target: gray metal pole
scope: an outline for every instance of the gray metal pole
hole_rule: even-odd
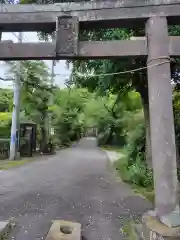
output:
[[[49,113],[48,118],[48,135],[49,139],[51,137],[52,121],[52,113]],[[51,85],[53,85],[54,81],[54,77],[55,75],[54,70],[55,64],[56,66],[56,61],[54,60],[52,60],[51,73]],[[52,36],[52,42],[56,43],[55,42],[56,38],[56,32],[54,32]],[[53,103],[53,97],[51,94],[49,101],[49,102],[50,107]]]
[[[52,86],[54,82],[54,74],[55,76],[54,72],[55,62],[53,59],[52,63],[51,76],[51,82]],[[49,131],[49,135],[48,133],[49,137],[51,137],[51,133],[52,123],[52,115],[50,112],[49,117],[49,129],[48,127]],[[53,104],[53,96],[52,95],[50,96],[49,105],[51,105]]]
[[[10,150],[10,154],[9,158],[10,160],[14,160],[20,157],[19,150],[19,130],[20,124],[19,120],[20,108],[20,95],[21,87],[20,78],[21,72],[20,74],[21,68],[21,61],[18,61],[16,64],[16,74],[14,84],[14,90],[13,109],[12,118],[11,133]],[[19,34],[18,41],[19,42],[21,43],[23,39],[23,35],[21,31]]]

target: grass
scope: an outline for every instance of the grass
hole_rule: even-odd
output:
[[[102,145],[101,148],[108,151],[115,151],[119,153],[122,153],[123,155],[123,151],[122,148],[117,147],[113,146],[107,146],[109,145],[105,146]]]
[[[136,185],[134,186],[133,184],[132,187],[135,193],[139,193],[141,194],[147,199],[151,202],[154,203],[155,194],[153,189],[151,188],[146,188],[140,187]]]
[[[8,160],[0,160],[0,170],[7,170],[17,167],[21,166],[31,161],[28,159],[23,159],[21,160],[12,160],[14,161]]]
[[[119,159],[119,160],[114,163],[114,166],[119,173],[123,181],[128,182],[129,180],[129,175],[127,165],[127,161],[125,156]]]
[[[114,163],[114,166],[119,173],[122,180],[130,185],[134,191],[134,192],[144,196],[146,198],[151,202],[154,203],[154,191],[153,186],[144,187],[133,184],[130,180],[130,174],[128,169],[127,154],[126,150],[123,149],[123,151],[118,151],[120,152],[125,156],[119,159],[119,160]]]
[[[115,151],[122,154],[125,157],[121,157],[118,161],[117,160],[114,164],[115,169],[118,171],[120,176],[122,180],[130,185],[134,191],[134,192],[143,196],[151,202],[154,203],[154,190],[152,186],[147,187],[147,188],[133,184],[134,183],[130,182],[129,175],[127,157],[127,150],[124,148],[117,147],[111,146],[101,146],[102,149],[109,151]]]
[[[127,236],[127,239],[132,240],[136,240],[137,239],[136,236],[135,231],[134,233],[133,224],[135,224],[131,221],[129,221],[122,229],[123,233]]]

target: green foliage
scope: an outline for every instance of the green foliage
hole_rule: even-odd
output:
[[[153,175],[152,170],[148,169],[146,165],[142,162],[140,158],[136,158],[135,162],[131,165],[128,167],[129,177],[129,181],[133,184],[137,185],[138,186],[144,187],[148,187],[153,185]]]
[[[139,158],[136,159],[133,164],[129,166],[128,154],[127,150],[122,153],[124,153],[124,157],[120,158],[116,163],[115,161],[115,166],[116,170],[118,170],[123,181],[129,183],[136,192],[141,194],[146,197],[146,198],[152,202],[154,202],[154,198],[153,181],[153,174],[152,170],[147,168],[146,164]]]
[[[64,111],[63,111],[56,121],[56,128],[55,126],[56,133],[58,136],[61,144],[64,145],[70,145],[71,142],[79,139],[80,138],[81,130],[81,126],[79,122],[78,121],[78,112],[74,109],[70,109],[72,110]]]
[[[12,114],[8,112],[11,108],[12,102],[12,91],[7,89],[0,89],[0,111],[1,109],[0,116],[0,159],[4,159],[8,157],[9,147],[10,130],[11,124]]]
[[[11,90],[7,89],[0,89],[0,112],[7,112],[12,111],[12,110],[13,94]]]
[[[145,159],[145,132],[144,125],[142,124],[138,124],[135,129],[131,132],[129,134],[127,141],[127,145],[128,157],[129,165],[133,165],[136,160],[137,159],[141,159],[143,162]]]
[[[141,98],[141,102],[143,106],[144,114],[143,118],[145,118],[146,126],[149,126],[149,104],[148,97],[147,74],[147,70],[143,70],[135,72],[130,72],[123,74],[122,73],[128,70],[145,67],[146,65],[146,59],[138,58],[120,59],[116,59],[106,60],[102,60],[78,61],[73,62],[73,74],[70,83],[77,85],[75,86],[87,87],[91,91],[96,91],[100,94],[105,95],[110,93],[117,94],[126,95],[129,91],[134,90],[139,93]],[[144,29],[102,29],[98,31],[85,31],[80,35],[81,40],[85,40],[89,41],[94,40],[119,40],[128,39],[132,36],[145,36]],[[145,157],[145,153],[151,152],[151,149],[145,149],[145,146],[149,148],[152,146],[145,144],[145,140],[148,144],[148,139],[145,139],[147,129],[148,128],[144,129],[144,122],[142,122],[140,127],[133,122],[133,127],[137,126],[139,128],[136,132],[132,131],[131,133],[129,130],[132,139],[127,140],[129,151],[129,161],[133,163],[139,156],[143,161]],[[171,75],[174,81],[179,82],[179,69],[178,60],[174,61],[171,61]],[[104,122],[108,127],[105,127],[104,136],[100,135],[100,141],[104,143],[110,134],[109,135],[108,128],[111,125],[110,129],[114,128],[117,124],[110,117],[110,125],[108,121]],[[117,121],[118,125],[123,128],[123,132],[126,136],[127,128],[123,126],[123,122],[125,123],[127,118],[125,113],[123,116],[121,114],[121,121]],[[171,35],[180,35],[180,30],[179,26],[173,27],[169,29]],[[133,109],[133,105],[134,101],[132,99],[129,106]],[[107,76],[106,73],[117,73],[121,72],[121,74],[113,74]],[[90,75],[86,76],[89,73],[94,73],[95,77]],[[79,72],[82,73],[82,76],[78,74]],[[117,113],[121,112],[118,108]],[[133,118],[134,111],[131,117]],[[125,120],[123,121],[122,116]],[[119,97],[119,102],[121,99]],[[123,98],[123,103],[125,100]],[[96,75],[100,74],[100,76]]]
[[[147,188],[152,189],[153,187],[153,173],[151,169],[148,169],[145,163],[140,157],[136,157],[136,159],[134,159],[134,163],[129,164],[128,152],[127,151],[127,155],[122,158],[120,158],[116,163],[115,161],[115,166],[116,170],[118,170],[120,174],[122,179],[126,182],[136,187]]]
[[[10,128],[11,124],[12,114],[7,112],[0,112],[0,138],[9,138],[10,136]]]
[[[12,114],[7,112],[0,112],[0,159],[6,159],[8,157],[9,149],[10,136],[10,132],[11,122]]]
[[[81,135],[87,128],[97,126],[100,115],[103,111],[100,107],[105,107],[101,104],[98,104],[102,101],[97,99],[95,95],[90,93],[85,89],[70,88],[72,89],[57,89],[54,94],[54,105],[51,109],[53,113],[53,125],[55,129],[56,140],[62,145],[69,145],[73,141],[75,141],[79,139]]]
[[[124,157],[119,159],[115,164],[116,169],[119,171],[121,176],[124,181],[126,181],[134,186],[138,186],[142,188],[152,188],[153,184],[153,175],[151,170],[147,166],[145,160],[145,129],[144,118],[142,108],[142,106],[138,100],[140,95],[137,95],[133,92],[126,102],[126,111],[123,112],[123,117],[122,119],[124,134],[126,137],[126,143],[124,149]],[[132,103],[133,108],[129,107],[129,103]],[[136,96],[137,100],[135,101],[132,96]]]
[[[119,96],[111,94],[107,96],[100,96],[96,93],[91,93],[86,90],[88,89],[81,89],[74,87],[76,88],[57,89],[54,92],[54,106],[50,107],[49,110],[52,111],[53,117],[53,126],[55,130],[56,140],[61,144],[69,145],[73,141],[78,139],[83,132],[90,128],[97,128],[99,136],[99,144],[118,143],[123,143],[124,141],[123,131],[121,119],[125,108],[123,101],[120,105],[120,103],[116,101]],[[129,110],[130,107],[128,102],[126,109]],[[134,96],[134,93],[131,94]]]
[[[59,90],[61,89],[57,90],[56,91],[54,98],[55,97],[54,101],[55,105],[53,108],[53,115],[54,113],[53,119],[54,117],[53,123],[55,130],[56,139],[59,144],[64,145],[70,145],[71,141],[74,141],[80,138],[81,130],[81,128],[80,115],[83,110],[84,105],[87,100],[88,94],[87,90],[81,89],[67,89]]]
[[[50,84],[50,79],[48,69],[44,62],[45,61],[37,61],[22,61],[21,72],[17,72],[16,63],[10,63],[10,72],[16,74],[20,74],[21,82],[21,120],[30,120],[37,123],[38,131],[38,139],[41,147],[43,150],[48,143],[48,134],[47,130],[48,130],[47,122],[49,102],[49,99],[52,93],[52,87]]]
[[[6,138],[0,138],[0,160],[5,159],[7,159],[9,155],[9,147],[10,139]]]
[[[14,160],[10,161],[8,158],[8,160],[4,160],[2,161],[1,159],[0,164],[0,170],[8,170],[14,168],[19,167],[29,162],[29,159]]]
[[[147,166],[145,160],[145,130],[143,121],[142,112],[141,111],[139,112],[134,112],[134,116],[125,117],[126,121],[125,120],[126,125],[124,125],[124,129],[126,129],[126,138],[125,153],[125,157],[118,160],[115,165],[117,170],[119,170],[120,174],[123,179],[124,180],[134,185],[142,187],[152,187],[153,183],[153,176],[152,172]]]
[[[176,137],[176,141],[178,150],[180,150],[180,94],[179,90],[175,90],[173,94],[173,103],[174,117],[175,127]]]

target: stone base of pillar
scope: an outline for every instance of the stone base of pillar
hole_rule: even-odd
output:
[[[136,239],[141,240],[176,240],[180,239],[180,226],[176,227],[168,227],[161,222],[160,221],[157,217],[152,215],[153,214],[146,213],[142,218],[142,224],[140,225],[134,225],[134,230],[136,238]]]

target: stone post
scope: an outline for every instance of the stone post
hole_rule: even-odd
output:
[[[172,102],[172,90],[170,73],[169,42],[167,21],[165,17],[156,16],[148,19],[146,26],[146,30],[148,53],[147,65],[148,67],[148,80],[149,100],[150,120],[152,155],[152,161],[154,178],[155,200],[155,211],[152,211],[145,214],[142,219],[142,227],[139,232],[144,240],[176,240],[180,239],[180,219],[178,199],[178,192],[177,169],[176,157],[175,138]]]
[[[152,155],[155,195],[155,210],[156,214],[165,225],[180,225],[178,195],[177,167],[176,158],[175,135],[172,102],[172,90],[170,73],[169,44],[168,30],[167,19],[164,17],[152,17],[147,20],[146,29],[148,52],[148,57],[147,61],[148,69],[148,77],[149,99],[150,121],[151,133]],[[171,218],[175,212],[177,221],[177,214],[179,221],[175,223]],[[159,65],[152,67],[150,66],[156,64]],[[170,224],[166,223],[170,221]]]

